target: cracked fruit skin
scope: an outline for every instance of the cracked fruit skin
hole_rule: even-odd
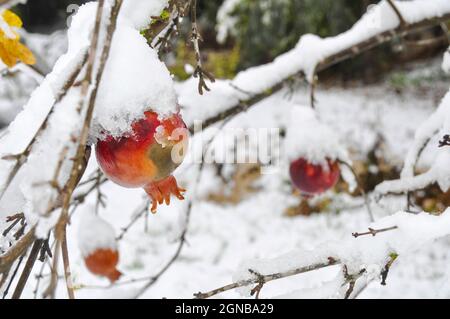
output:
[[[156,213],[157,205],[165,203],[169,206],[171,194],[181,200],[185,199],[182,194],[185,190],[179,187],[176,180],[172,175],[173,171],[180,165],[186,153],[188,138],[188,128],[178,113],[161,120],[156,112],[146,112],[144,118],[134,123],[130,134],[119,138],[108,136],[103,140],[98,142],[96,146],[96,156],[100,167],[108,178],[117,184],[127,188],[143,188],[152,200],[152,212]]]
[[[85,258],[85,262],[86,266],[90,272],[96,275],[105,277],[109,279],[113,283],[117,281],[121,277],[122,273],[116,269],[119,259],[119,255],[118,251],[109,249],[98,249]]]
[[[292,162],[290,166],[290,174],[291,180],[294,186],[303,193],[310,195],[315,195],[320,194],[334,187],[339,179],[340,171],[338,163],[327,159],[326,165],[316,165],[309,162],[305,158],[301,158]]]

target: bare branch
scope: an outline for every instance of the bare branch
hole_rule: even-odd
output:
[[[194,295],[197,299],[206,299],[218,294],[241,287],[245,287],[254,284],[259,284],[262,282],[267,283],[271,281],[277,280],[296,275],[312,271],[339,264],[341,261],[335,258],[329,257],[327,262],[319,263],[303,267],[298,268],[281,273],[277,273],[266,275],[260,274],[263,276],[244,280],[221,287],[205,293],[198,293]]]
[[[78,77],[87,59],[87,50],[81,55],[81,59],[78,62],[76,68],[70,72],[67,78],[65,79],[63,88],[57,94],[55,97],[55,101],[52,106],[49,112],[40,126],[34,135],[23,152],[19,154],[7,156],[1,159],[6,160],[14,160],[16,163],[11,169],[6,180],[0,189],[0,201],[9,187],[22,166],[26,163],[27,159],[39,137],[42,133],[47,127],[50,118],[54,111],[56,105],[66,96],[70,89],[73,85]]]
[[[54,249],[53,260],[52,264],[51,271],[50,281],[47,287],[43,293],[43,298],[47,298],[54,299],[57,286],[58,282],[58,266],[60,254],[61,247],[61,243],[57,238],[56,241]]]
[[[66,284],[69,299],[75,299],[75,297],[72,279],[72,275],[70,265],[69,255],[67,241],[67,233],[65,228],[63,233],[61,246],[62,252],[62,257],[63,261]]]
[[[5,299],[8,294],[14,280],[18,273],[20,267],[25,257],[25,254],[18,259],[17,265],[13,273],[5,290],[4,289],[3,297],[1,298]],[[4,283],[3,281],[6,281],[7,277],[8,277],[7,274],[2,275],[4,276],[0,282],[0,288],[2,287]]]
[[[199,78],[198,92],[203,96],[204,90],[209,91],[211,90],[207,85],[206,80],[208,80],[212,83],[214,83],[215,79],[213,75],[209,72],[204,69],[203,64],[200,48],[199,42],[203,41],[199,31],[197,20],[197,0],[191,0],[191,21],[192,27],[191,42],[193,43],[197,64],[193,77]]]
[[[129,224],[123,228],[122,227],[121,233],[117,236],[116,240],[119,241],[123,239],[126,234],[137,221],[146,214],[148,213],[148,210],[149,204],[148,200],[145,200],[137,209],[135,213],[133,213],[133,217]]]
[[[32,245],[35,239],[34,228],[30,229],[21,239],[4,254],[0,256],[0,273],[8,272],[13,263],[21,256],[25,253],[28,248]]]
[[[352,166],[348,163],[344,161],[340,161],[338,162],[345,166],[350,170],[356,181],[359,192],[361,193],[364,199],[364,203],[366,207],[369,217],[370,221],[373,222],[375,221],[373,213],[370,205],[370,201],[368,196],[358,175]]]
[[[349,274],[347,265],[344,265],[343,268],[345,281],[344,285],[348,283],[349,286],[344,297],[344,299],[349,299],[353,292],[355,287],[356,281],[366,273],[366,269],[361,269],[358,273],[354,274]]]
[[[20,213],[15,215],[7,217],[6,222],[9,223],[11,222],[11,225],[6,228],[2,234],[5,238],[11,230],[20,223],[23,225],[25,224],[25,217],[23,213]]]
[[[397,225],[392,227],[385,228],[381,229],[377,229],[369,228],[367,229],[370,231],[362,233],[356,233],[358,232],[352,233],[353,238],[354,237],[357,238],[361,236],[371,235],[374,237],[379,233],[390,231],[397,229],[398,229]]]
[[[381,285],[386,285],[386,280],[389,273],[390,269],[392,265],[398,257],[398,254],[394,253],[390,253],[390,258],[388,262],[381,273],[382,281],[381,280]]]
[[[30,275],[43,243],[43,240],[36,240],[33,246],[27,261],[20,277],[19,281],[13,294],[12,299],[19,299],[21,296]]]
[[[61,215],[55,228],[55,237],[57,241],[56,248],[56,253],[59,253],[59,249],[62,245],[64,240],[66,226],[69,220],[69,210],[73,193],[84,173],[86,166],[82,164],[84,162],[88,136],[93,116],[98,91],[106,64],[109,57],[111,45],[116,28],[118,16],[123,2],[123,0],[116,0],[112,6],[110,19],[106,29],[107,34],[101,55],[98,70],[94,80],[94,68],[99,40],[100,27],[103,15],[104,0],[99,0],[96,21],[92,38],[92,43],[85,78],[82,84],[82,96],[79,113],[83,105],[85,94],[88,96],[88,103],[86,113],[81,132],[79,137],[77,150],[69,179],[63,193],[62,208]],[[57,282],[57,270],[56,272],[57,263],[54,263],[52,280],[52,284],[46,292],[46,295],[53,297]],[[94,86],[90,94],[87,94],[92,83]]]
[[[450,20],[450,12],[440,17],[428,18],[415,23],[408,24],[404,27],[400,26],[394,29],[383,32],[350,47],[346,48],[339,52],[326,57],[322,62],[317,65],[316,71],[319,73],[337,64],[361,54],[365,52],[389,42],[397,38],[402,38],[411,33],[417,32],[440,24],[442,22]],[[203,121],[203,129],[211,126],[220,121],[246,111],[259,102],[279,91],[288,84],[292,77],[282,79],[282,80],[269,89],[255,94],[249,98],[241,101],[235,105],[228,108],[224,111]],[[192,126],[189,131],[194,132],[194,127]],[[298,75],[302,76],[302,71]]]
[[[186,212],[186,217],[184,228],[182,232],[180,237],[180,241],[177,249],[174,255],[158,274],[150,278],[149,282],[140,290],[136,296],[136,298],[140,297],[144,293],[154,284],[155,284],[160,277],[174,264],[179,257],[186,243],[186,238],[188,230],[193,207],[193,202],[192,198],[189,202]],[[196,182],[196,188],[200,184],[201,178],[201,173],[205,165],[205,161],[202,161],[198,168]],[[203,156],[208,152],[211,146],[217,135],[213,135],[207,142]],[[227,121],[224,121],[221,126],[226,125]],[[195,196],[196,191],[195,189],[194,196]]]
[[[406,20],[403,17],[401,13],[397,7],[393,0],[387,0],[389,4],[395,12],[399,20],[400,24],[401,27],[405,27],[407,24]]]

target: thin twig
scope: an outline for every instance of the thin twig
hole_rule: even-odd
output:
[[[349,274],[348,270],[347,265],[343,265],[344,276],[345,280],[344,285],[348,284],[349,286],[344,297],[344,299],[349,299],[352,294],[353,293],[356,282],[359,278],[363,276],[364,273],[366,273],[366,269],[362,269],[356,274]]]
[[[51,272],[50,281],[47,287],[43,293],[43,298],[48,298],[53,299],[55,298],[55,294],[58,283],[58,267],[60,255],[61,247],[61,242],[57,239],[54,247],[53,260],[51,268]]]
[[[36,285],[34,291],[33,290],[34,295],[34,299],[37,299],[37,297],[39,290],[41,279],[43,278],[43,274],[46,265],[49,265],[49,268],[52,269],[52,267],[48,260],[48,257],[52,256],[54,254],[48,254],[48,253],[44,255],[44,259],[42,260],[41,258],[40,260],[42,263],[42,265],[39,272],[36,276]],[[56,242],[54,241],[51,248],[49,247],[47,248],[51,249],[54,249]]]
[[[407,23],[400,11],[396,5],[393,0],[387,0],[392,9],[394,10],[399,20],[400,24],[401,27],[405,27],[407,24]]]
[[[266,275],[260,274],[263,276],[259,278],[256,277],[249,279],[239,281],[213,290],[205,293],[198,293],[193,296],[198,299],[206,299],[218,294],[241,287],[245,287],[254,284],[259,284],[262,280],[265,284],[271,281],[277,280],[296,275],[312,271],[339,264],[341,261],[338,259],[330,257],[327,262],[318,263],[303,267],[301,267],[284,272]]]
[[[142,288],[136,296],[137,299],[144,293],[153,285],[154,285],[161,276],[176,262],[180,255],[186,243],[186,237],[188,230],[193,207],[193,199],[191,199],[188,204],[185,216],[185,220],[184,227],[179,240],[179,244],[175,253],[168,263],[163,267],[161,271],[154,276],[150,278],[148,283]],[[197,171],[197,175],[195,183],[195,188],[193,192],[193,197],[197,196],[197,188],[201,181],[202,172],[206,161],[202,161]],[[211,146],[215,139],[216,139],[217,135],[213,135],[207,142],[203,155],[204,156],[208,153]],[[220,126],[219,132],[229,121],[224,121]]]
[[[34,243],[35,239],[35,233],[34,235],[35,228],[33,227],[18,241],[10,248],[9,248],[7,252],[0,256],[0,273],[4,273],[9,271],[12,265],[19,257],[23,255],[30,246]]]
[[[26,284],[28,280],[34,265],[37,258],[43,242],[42,240],[36,240],[33,246],[31,251],[21,275],[18,283],[13,294],[12,299],[19,299],[21,296]]]
[[[443,31],[445,36],[447,40],[448,45],[450,46],[450,32],[448,27],[446,23],[442,22],[441,24],[440,22],[440,26]]]
[[[368,228],[368,232],[360,233],[357,232],[353,233],[352,234],[353,237],[357,238],[361,236],[371,235],[374,237],[378,234],[380,233],[394,230],[399,228],[397,226],[393,226],[393,227],[384,228],[382,229],[378,229]]]
[[[47,127],[50,119],[55,110],[55,106],[66,96],[70,89],[73,85],[78,77],[87,59],[87,50],[81,56],[79,63],[77,63],[77,67],[68,74],[67,78],[63,82],[64,84],[61,90],[57,93],[55,97],[55,101],[51,107],[49,112],[40,126],[28,144],[25,148],[23,152],[15,155],[9,155],[2,158],[4,160],[14,160],[15,162],[14,166],[10,170],[6,179],[4,183],[0,188],[0,200],[1,200],[14,179],[21,168],[26,162],[29,155],[31,154],[32,150],[38,139]]]
[[[345,166],[350,170],[356,181],[358,190],[362,194],[364,201],[364,203],[368,213],[370,221],[373,222],[375,221],[373,213],[371,207],[369,198],[358,175],[352,166],[348,163],[344,161],[340,160],[338,162]]]
[[[119,241],[123,239],[126,234],[137,221],[143,216],[148,213],[149,202],[146,200],[141,204],[133,215],[133,217],[129,224],[123,228],[122,227],[121,233],[117,236],[116,240]]]
[[[8,223],[12,222],[10,226],[8,226],[3,232],[2,234],[5,238],[13,228],[19,223],[20,223],[23,225],[24,225],[25,217],[23,213],[20,213],[15,215],[7,217],[7,218],[6,222]]]
[[[63,261],[65,278],[67,290],[69,298],[70,299],[75,299],[74,287],[73,286],[72,275],[70,265],[69,255],[67,241],[67,233],[65,228],[63,233],[61,245],[62,253],[62,257]]]
[[[25,257],[25,254],[18,259],[17,265],[13,273],[5,290],[3,294],[3,299],[5,299],[9,292],[9,290],[11,287],[22,263]],[[4,273],[5,279],[4,277],[5,281],[8,276],[5,274]],[[0,284],[0,287],[2,287],[2,284]]]
[[[264,286],[266,282],[264,280],[264,276],[257,272],[251,269],[249,269],[249,272],[257,277],[259,282],[258,283],[256,287],[251,291],[251,296],[255,296],[255,299],[260,299],[260,295],[261,291]]]
[[[99,0],[98,4],[95,24],[87,63],[86,72],[82,85],[80,102],[77,110],[81,114],[85,99],[87,95],[88,104],[82,128],[78,140],[78,144],[73,164],[71,169],[69,178],[63,193],[62,208],[60,217],[55,227],[55,234],[56,242],[54,262],[52,272],[52,278],[51,283],[44,294],[46,296],[54,297],[57,284],[57,271],[59,251],[63,246],[64,238],[66,230],[66,226],[69,220],[69,210],[73,193],[78,184],[85,169],[83,165],[86,149],[88,136],[93,114],[97,94],[111,45],[116,26],[118,14],[123,0],[116,0],[111,10],[111,18],[107,28],[107,34],[100,59],[100,65],[94,82],[94,65],[96,60],[99,41],[99,36],[104,12],[103,12],[105,0]],[[90,86],[94,84],[92,91],[88,94]],[[69,291],[69,297],[73,293]]]
[[[381,281],[381,285],[386,285],[386,280],[389,273],[390,269],[392,266],[392,265],[398,257],[398,254],[394,253],[392,253],[390,254],[390,258],[389,260],[385,266],[382,272],[381,271],[381,276],[382,280]]]
[[[310,88],[310,105],[312,109],[315,109],[316,101],[315,93],[318,82],[318,77],[316,73],[316,71],[314,71],[313,77],[312,81],[309,86]]]
[[[197,20],[197,0],[191,0],[191,20],[192,28],[191,41],[193,44],[197,65],[193,75],[195,78],[199,78],[198,90],[201,96],[202,94],[203,96],[204,90],[211,91],[207,84],[205,80],[209,80],[211,83],[215,83],[215,79],[213,75],[204,68],[201,54],[199,42],[202,41],[202,38],[199,31]]]
[[[166,26],[162,30],[160,33],[153,37],[150,46],[153,48],[158,50],[160,54],[164,51],[163,50],[167,49],[170,43],[170,39],[177,29],[177,28],[179,21],[180,16],[177,10],[175,9],[171,12],[171,16]]]
[[[377,34],[370,38],[354,45],[346,48],[323,59],[317,66],[316,71],[319,73],[337,64],[361,54],[365,52],[389,42],[399,37],[402,38],[411,33],[417,32],[424,29],[438,25],[442,22],[450,20],[450,12],[438,17],[429,18],[413,23],[409,23],[404,27],[400,27]],[[229,117],[246,111],[266,98],[281,90],[289,83],[291,76],[289,76],[263,92],[258,93],[247,99],[239,102],[223,111],[203,121],[203,129],[211,126]],[[302,75],[304,71],[300,70],[298,75]],[[192,126],[189,131],[194,132],[194,127]]]

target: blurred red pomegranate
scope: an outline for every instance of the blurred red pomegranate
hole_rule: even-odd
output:
[[[107,277],[113,283],[119,279],[122,274],[116,268],[119,261],[119,254],[117,250],[107,249],[98,249],[85,258],[85,263],[90,272],[96,275]]]
[[[295,187],[307,195],[314,195],[322,193],[334,187],[338,180],[340,175],[340,171],[338,163],[327,159],[326,165],[316,165],[309,162],[305,158],[301,158],[292,162],[290,166],[290,174],[291,180]]]

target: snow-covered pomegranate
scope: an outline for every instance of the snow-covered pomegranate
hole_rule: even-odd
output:
[[[108,278],[112,282],[118,281],[122,273],[116,269],[119,262],[119,253],[114,230],[110,224],[103,219],[93,214],[89,213],[84,215],[79,228],[79,247],[86,266],[90,272],[96,275]]]
[[[338,163],[327,159],[326,164],[312,164],[302,157],[290,163],[290,177],[294,186],[303,193],[310,195],[314,195],[322,193],[334,187],[338,180],[339,180],[340,172]]]
[[[121,272],[117,270],[117,266],[119,261],[119,251],[112,249],[103,249],[99,248],[94,251],[85,258],[85,263],[90,272],[96,275],[102,276],[108,278],[112,282],[116,281],[122,276]]]
[[[301,106],[293,105],[290,116],[290,120],[285,141],[285,145],[290,178],[293,186],[306,195],[315,195],[323,193],[335,186],[339,179],[340,175],[340,170],[339,161],[348,161],[347,153],[335,131],[328,125],[322,122],[315,110],[307,106]]]
[[[188,138],[188,133],[186,125],[179,114],[160,119],[156,112],[145,112],[145,117],[132,125],[132,130],[130,134],[117,138],[109,135],[96,145],[96,152],[98,163],[107,177],[114,182],[124,187],[131,188],[143,188],[152,199],[152,213],[156,212],[157,204],[170,204],[170,196],[174,195],[181,200],[185,199],[182,194],[185,190],[179,187],[176,180],[172,175],[174,171],[181,163],[185,155]]]

